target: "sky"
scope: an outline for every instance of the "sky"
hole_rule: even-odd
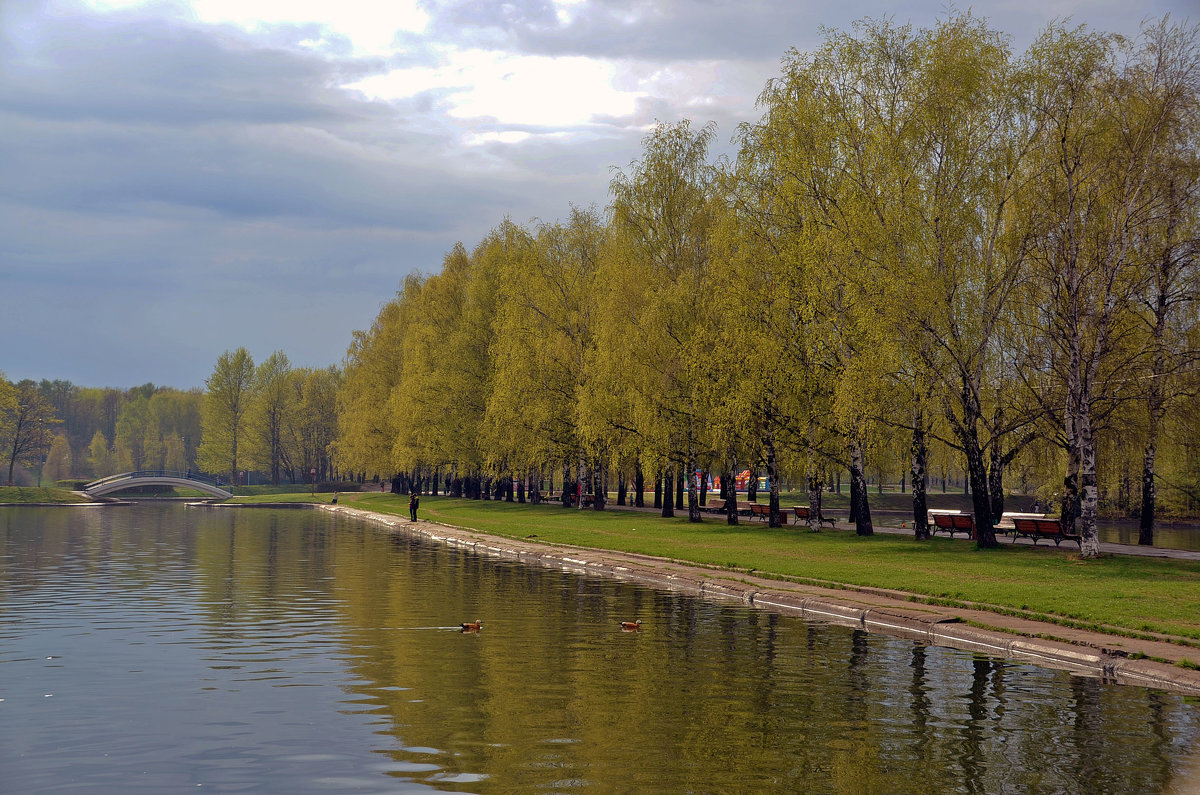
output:
[[[656,122],[717,123],[718,149],[732,152],[737,123],[758,119],[755,100],[789,48],[814,49],[823,27],[846,30],[857,19],[882,16],[928,28],[948,12],[944,0],[905,3],[805,0],[0,0],[0,370],[10,379],[64,379],[82,386],[128,387],[149,382],[180,388],[202,387],[221,352],[244,346],[258,362],[281,349],[295,366],[341,365],[354,330],[367,328],[409,273],[435,274],[456,240],[471,248],[507,216],[520,224],[565,218],[571,205],[605,208],[610,178],[640,156],[642,139]],[[1200,21],[1197,0],[1008,0],[964,6],[1011,35],[1019,53],[1051,19],[1134,35],[1145,18]]]

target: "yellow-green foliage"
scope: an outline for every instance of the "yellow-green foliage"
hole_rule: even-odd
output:
[[[1135,506],[1143,452],[1157,434],[1160,503],[1173,510],[1196,506],[1198,428],[1194,373],[1183,366],[1200,345],[1194,310],[1181,299],[1169,304],[1168,334],[1153,331],[1155,297],[1195,294],[1196,266],[1183,243],[1197,237],[1199,176],[1196,32],[1167,24],[1150,26],[1136,43],[1082,29],[1050,28],[1023,55],[1012,52],[1009,37],[970,13],[954,13],[926,30],[877,20],[830,32],[813,52],[790,51],[760,97],[762,117],[738,129],[734,160],[714,163],[712,125],[662,124],[647,134],[641,156],[614,175],[607,214],[573,208],[567,221],[527,227],[506,219],[471,250],[457,244],[434,276],[410,277],[367,332],[355,334],[338,400],[337,458],[344,469],[383,474],[418,468],[519,475],[606,464],[618,470],[757,468],[772,447],[785,476],[841,472],[852,449],[881,478],[907,469],[914,426],[929,435],[929,472],[962,472],[969,456],[977,479],[998,467],[1046,500],[1060,493],[1067,449],[1095,448],[1097,479],[1110,506]],[[1088,262],[1108,267],[1112,280],[1085,273],[1074,292],[1062,277],[1067,230]],[[1063,319],[1073,295],[1091,306],[1078,340]],[[1161,428],[1149,420],[1150,383],[1167,384]],[[1147,276],[1164,259],[1176,264],[1158,287]],[[1091,361],[1082,386],[1071,349]],[[1075,433],[1087,421],[1096,444]]]

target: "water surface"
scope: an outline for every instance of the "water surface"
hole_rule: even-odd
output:
[[[287,792],[534,791],[779,792],[1157,792],[1178,787],[1197,767],[1200,713],[1196,700],[1035,667],[554,570],[536,569],[395,537],[353,520],[305,510],[215,510],[147,504],[99,509],[8,509],[0,513],[0,792]],[[483,632],[463,635],[457,625],[482,617]],[[642,632],[621,632],[618,620],[643,619]]]

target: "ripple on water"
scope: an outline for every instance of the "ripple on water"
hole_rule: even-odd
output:
[[[457,789],[473,791],[736,789],[905,791],[917,780],[930,791],[1161,791],[1174,767],[1186,769],[1200,734],[1196,705],[1165,694],[1074,679],[1064,673],[754,612],[610,581],[593,580],[395,540],[381,533],[303,513],[185,511],[141,505],[127,511],[45,519],[45,526],[0,534],[0,747],[6,751],[1,789],[119,791],[131,781],[148,790],[399,792]],[[456,626],[465,617],[484,617],[488,631],[464,639]],[[614,621],[636,614],[650,630],[623,636]],[[1095,769],[1077,766],[1085,753]]]

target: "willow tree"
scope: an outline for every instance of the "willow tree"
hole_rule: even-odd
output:
[[[524,244],[527,234],[514,224],[506,220],[477,245],[470,255],[460,243],[445,256],[442,271],[426,280],[406,313],[402,376],[397,380],[383,408],[392,415],[396,433],[391,437],[390,459],[398,471],[407,471],[413,479],[436,480],[443,467],[449,467],[454,477],[465,476],[473,483],[483,476],[487,458],[482,434],[493,364],[490,354],[503,260],[508,250]]]
[[[212,373],[205,383],[206,391],[203,407],[203,438],[197,452],[197,464],[203,470],[216,473],[228,472],[230,484],[236,484],[239,464],[240,445],[244,444],[247,427],[247,415],[253,395],[254,377],[254,362],[244,347],[232,352],[227,350],[220,355]]]
[[[953,434],[953,443],[964,455],[980,546],[994,546],[994,504],[988,466],[990,456],[996,479],[1010,450],[999,450],[1012,431],[1028,422],[1024,415],[998,410],[997,404],[1014,385],[1006,382],[1005,342],[1011,322],[1013,297],[1026,272],[1025,252],[1030,229],[1015,207],[1026,186],[1027,168],[1038,129],[1021,92],[1023,74],[1010,53],[1008,38],[968,14],[949,19],[918,37],[915,49],[917,68],[908,98],[916,110],[912,145],[920,194],[915,204],[913,237],[920,245],[903,257],[908,298],[924,297],[913,323],[921,342],[912,348],[937,386],[936,393]]]
[[[1058,415],[1068,457],[1064,499],[1065,521],[1073,521],[1074,491],[1078,490],[1078,520],[1084,558],[1100,555],[1096,526],[1098,503],[1096,434],[1098,425],[1130,391],[1136,360],[1145,355],[1146,346],[1139,343],[1135,303],[1153,272],[1144,257],[1146,239],[1159,225],[1164,180],[1169,183],[1180,153],[1180,129],[1190,127],[1196,109],[1197,61],[1193,33],[1171,47],[1164,46],[1172,30],[1164,24],[1134,42],[1080,28],[1052,27],[1030,48],[1037,78],[1032,93],[1043,126],[1037,187],[1028,211],[1040,226],[1032,248],[1038,276],[1028,301],[1040,308],[1041,341],[1048,350],[1045,375],[1059,386],[1063,403]]]
[[[708,161],[708,150],[714,134],[712,124],[694,131],[686,121],[671,125],[659,124],[644,140],[643,158],[632,163],[628,173],[617,172],[610,184],[613,229],[631,256],[623,275],[640,293],[628,308],[629,327],[623,344],[639,346],[640,355],[631,359],[637,371],[630,380],[637,385],[636,415],[639,432],[658,461],[671,461],[687,474],[689,521],[700,521],[698,485],[695,478],[705,419],[696,388],[697,371],[709,347],[703,333],[707,299],[710,234],[716,210],[713,171]]]
[[[644,367],[641,340],[630,321],[630,317],[641,317],[646,297],[644,285],[630,275],[630,263],[636,255],[634,241],[608,227],[601,247],[596,278],[594,344],[586,360],[586,386],[579,396],[581,418],[585,418],[588,437],[603,435],[616,463],[633,471],[633,505],[644,505],[645,476],[647,468],[656,473],[662,459],[652,440],[656,426],[651,422],[647,433],[644,410],[648,403],[642,395],[653,388],[650,371]]]
[[[290,466],[288,473],[292,482],[305,478],[315,469],[318,478],[326,479],[332,476],[331,448],[337,437],[338,420],[337,403],[342,377],[339,367],[331,366],[324,368],[296,368],[289,373],[288,386],[292,393],[291,402],[294,411],[285,424],[285,457]],[[371,470],[385,476],[392,470]]]
[[[1157,172],[1151,174],[1150,194],[1154,208],[1138,231],[1135,259],[1145,263],[1149,273],[1143,292],[1137,298],[1146,338],[1145,353],[1139,367],[1147,429],[1142,461],[1139,545],[1152,545],[1157,507],[1157,453],[1167,413],[1184,392],[1185,372],[1200,356],[1188,337],[1196,322],[1200,291],[1200,157],[1195,146],[1200,137],[1200,94],[1196,30],[1167,25],[1165,20],[1147,30],[1142,55],[1131,69],[1131,77],[1146,94],[1150,111],[1169,114],[1161,132],[1165,140]]]
[[[291,467],[285,442],[288,434],[288,427],[295,417],[296,408],[294,390],[288,385],[292,366],[285,353],[277,350],[257,366],[254,377],[254,398],[250,407],[249,426],[251,430],[249,449],[256,464],[268,472],[272,485],[279,485],[282,471]]]
[[[865,381],[881,377],[899,378],[912,394],[915,469],[920,477],[923,438],[931,426],[924,412],[935,404],[953,429],[953,442],[964,454],[974,497],[974,510],[981,546],[994,546],[985,451],[995,429],[988,428],[987,389],[1007,304],[1020,272],[1019,229],[1012,228],[1011,202],[1020,187],[1017,170],[1028,139],[1017,105],[1012,66],[1006,39],[969,14],[951,17],[928,31],[873,20],[857,24],[853,33],[832,33],[815,53],[789,52],[782,77],[769,84],[760,101],[767,108],[763,123],[752,130],[754,145],[776,151],[778,207],[795,207],[796,240],[827,251],[823,266],[811,269],[825,302],[813,302],[814,319],[825,319],[828,360],[836,378],[856,508],[867,509],[862,495],[865,440],[881,432],[874,426],[881,407],[871,403]]]
[[[408,275],[393,300],[383,305],[368,331],[355,330],[346,356],[344,372],[337,394],[337,433],[332,445],[333,462],[343,470],[376,473],[389,477],[397,472],[392,455],[399,424],[407,418],[387,409],[393,393],[404,378],[408,377],[408,342],[416,317],[416,306],[424,286],[424,280],[418,275]],[[316,451],[310,449],[310,471],[319,458]]]
[[[787,358],[796,385],[808,385],[823,411],[810,413],[803,432],[809,452],[824,454],[851,472],[852,518],[860,535],[873,533],[865,487],[866,453],[874,422],[862,399],[859,378],[875,379],[878,368],[868,363],[878,351],[885,327],[878,292],[891,285],[889,251],[873,233],[884,209],[871,194],[879,189],[888,162],[880,159],[879,130],[868,128],[878,115],[879,87],[872,59],[881,55],[850,35],[832,33],[814,53],[788,52],[782,76],[769,82],[759,99],[765,113],[759,123],[743,127],[737,172],[750,186],[742,189],[746,225],[772,254],[760,260],[770,269],[769,279],[789,295],[783,312],[775,312],[775,321],[801,325],[804,333],[787,335],[805,344],[792,347]],[[830,429],[842,440],[833,450],[812,443],[817,438],[826,439]],[[876,28],[860,25],[867,35],[877,35]]]
[[[726,208],[715,231],[710,303],[717,313],[710,335],[714,343],[708,361],[710,427],[726,480],[732,482],[738,458],[751,464],[761,450],[771,484],[770,513],[773,527],[785,521],[779,509],[779,484],[786,464],[802,465],[809,488],[810,527],[820,528],[820,488],[825,461],[838,455],[832,451],[827,433],[832,382],[822,365],[827,362],[816,305],[824,302],[813,275],[820,256],[805,224],[805,194],[798,191],[786,158],[794,151],[780,126],[785,122],[776,117],[759,128],[742,128],[742,145],[735,166],[725,172]],[[729,493],[729,522],[734,522],[734,494]]]
[[[577,477],[582,478],[585,459],[585,426],[594,426],[582,411],[581,402],[587,391],[587,362],[594,347],[598,259],[604,236],[604,225],[595,211],[572,208],[567,223],[541,223],[534,236],[505,251],[492,352],[494,366],[484,432],[493,463],[506,462],[536,484],[545,466],[552,462],[578,466]],[[596,508],[603,508],[603,500],[596,500]],[[591,436],[604,439],[603,432]]]

